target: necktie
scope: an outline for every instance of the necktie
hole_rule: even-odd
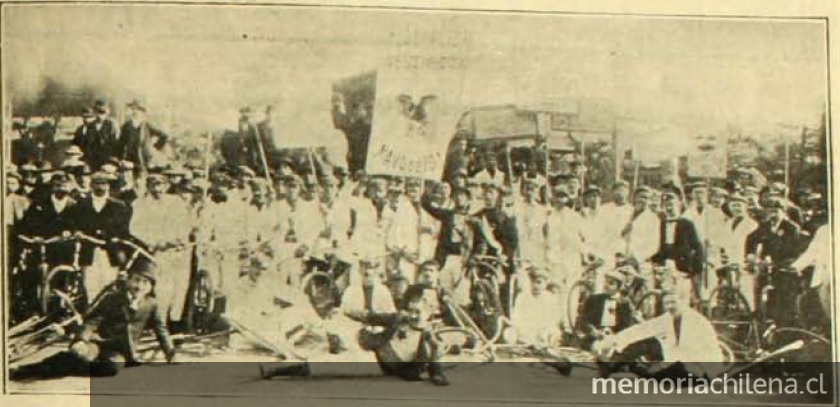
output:
[[[737,217],[739,218],[735,218],[732,223],[732,230],[734,231],[743,219],[742,217]]]
[[[674,330],[677,344],[679,344],[680,340],[681,332],[681,316],[676,316],[678,317],[675,317],[673,322],[674,324]]]

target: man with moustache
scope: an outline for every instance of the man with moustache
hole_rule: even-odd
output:
[[[142,258],[136,263],[127,280],[125,287],[108,293],[86,317],[83,325],[75,335],[68,350],[57,354],[37,364],[25,366],[11,371],[11,380],[38,379],[49,379],[70,376],[108,377],[115,376],[125,367],[132,367],[140,364],[137,358],[137,346],[145,329],[151,326],[168,363],[172,363],[175,356],[175,350],[165,324],[165,318],[155,296],[156,273],[154,264]]]
[[[691,220],[681,216],[682,208],[681,195],[678,189],[674,187],[663,190],[662,197],[663,215],[660,223],[659,234],[659,248],[651,259],[656,265],[665,265],[669,260],[674,262],[676,268],[678,288],[684,292],[692,292],[694,296],[699,298],[702,285],[701,277],[705,259],[704,248],[694,224]],[[694,290],[688,290],[683,286],[691,286]]]
[[[164,148],[169,138],[167,134],[147,121],[147,106],[138,100],[134,100],[127,105],[129,112],[129,119],[122,125],[114,156],[120,160],[129,161],[135,164],[135,173],[144,173],[159,160],[157,157]]]
[[[102,172],[98,172],[92,176],[91,193],[89,197],[81,200],[74,211],[75,220],[74,225],[77,232],[108,242],[115,238],[126,238],[130,236],[129,227],[132,214],[131,209],[124,203],[110,196],[112,176]],[[116,267],[118,263],[117,248],[112,246],[98,247],[89,242],[83,242],[82,250],[80,254],[80,261],[85,277],[85,287],[89,302],[107,285],[117,278]]]

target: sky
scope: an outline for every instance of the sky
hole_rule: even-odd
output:
[[[16,98],[32,97],[40,88],[46,75],[68,84],[93,85],[114,101],[143,98],[153,111],[196,131],[235,126],[239,106],[277,104],[280,118],[292,129],[329,124],[330,87],[334,81],[367,71],[396,69],[419,57],[449,58],[454,67],[413,71],[413,81],[445,84],[452,103],[447,107],[460,111],[476,106],[558,99],[580,102],[582,117],[616,117],[618,129],[639,144],[672,145],[666,140],[696,133],[718,133],[733,129],[755,134],[798,133],[779,124],[816,126],[827,96],[825,26],[812,20],[713,19],[543,14],[467,13],[299,7],[114,5],[7,5],[4,10],[4,88]]]

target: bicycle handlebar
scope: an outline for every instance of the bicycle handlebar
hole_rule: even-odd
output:
[[[127,246],[131,248],[136,252],[150,260],[154,261],[154,256],[142,247],[139,245],[129,240],[117,238],[114,238],[113,242]]]
[[[60,236],[56,236],[49,238],[45,239],[41,237],[31,237],[23,235],[17,235],[18,239],[28,244],[39,244],[48,245],[60,242],[64,240],[64,238]]]

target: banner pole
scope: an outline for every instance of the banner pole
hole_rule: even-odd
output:
[[[271,194],[273,197],[275,194],[275,192],[269,169],[265,150],[262,141],[262,137],[259,128],[258,124],[252,124],[254,127],[256,139],[261,161],[266,179],[268,182],[268,187]]]

